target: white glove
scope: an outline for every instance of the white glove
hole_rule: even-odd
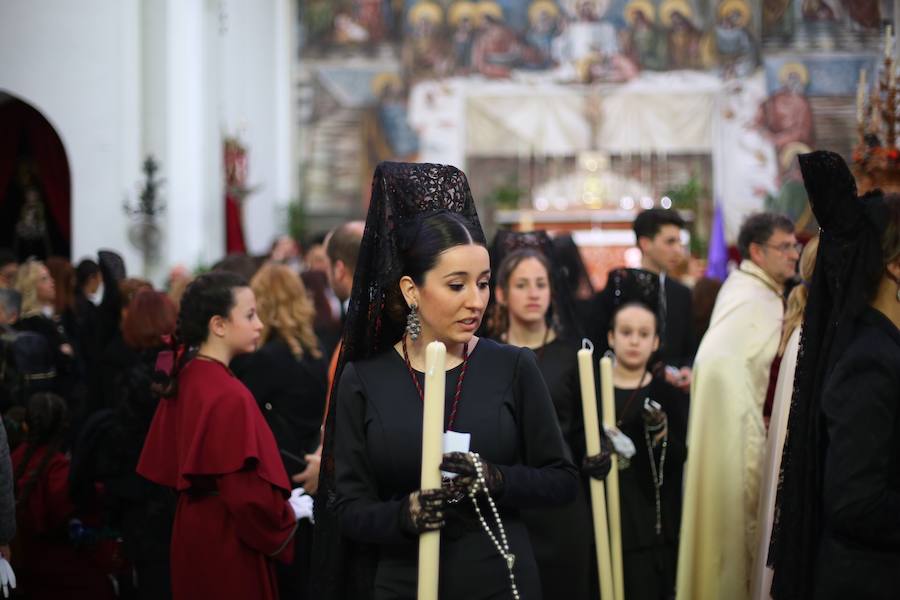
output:
[[[312,497],[306,494],[304,488],[300,487],[292,490],[291,495],[288,501],[298,521],[305,518],[309,519],[314,524],[313,508],[314,502]]]
[[[10,589],[16,589],[16,577],[8,561],[4,558],[0,557],[0,588],[2,588],[3,597],[8,599]]]

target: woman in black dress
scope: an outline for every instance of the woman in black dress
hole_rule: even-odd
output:
[[[900,368],[900,197],[875,190],[858,197],[855,180],[841,157],[831,152],[816,152],[798,157],[811,206],[822,231],[803,324],[793,397],[785,445],[769,562],[774,568],[772,594],[774,598],[859,599],[875,600],[897,598],[900,591]]]
[[[314,332],[314,310],[300,277],[288,266],[268,262],[251,279],[251,287],[257,299],[257,311],[263,324],[262,345],[256,352],[235,357],[230,365],[234,373],[251,391],[273,433],[288,475],[295,475],[305,468],[306,455],[315,451],[320,442],[326,390],[326,366],[318,340]],[[312,539],[312,524],[305,519],[299,522],[295,537],[294,559],[291,565],[276,564],[280,596],[299,600],[307,597]]]
[[[441,599],[541,598],[540,584],[529,537],[518,511],[570,503],[577,487],[577,471],[569,459],[553,413],[553,405],[531,352],[475,337],[489,296],[490,260],[465,177],[455,167],[385,163],[378,167],[347,320],[337,384],[326,426],[320,495],[317,505],[316,555],[322,562],[314,594],[321,598],[415,598],[418,534],[442,527],[440,593]],[[471,436],[467,449],[479,455],[458,452],[446,454],[441,468],[459,476],[440,490],[419,490],[425,346],[435,339],[447,345],[446,429]],[[477,495],[481,521],[468,494],[478,483],[488,490]],[[343,538],[333,535],[336,515]]]
[[[617,428],[633,442],[636,452],[632,457],[619,459],[619,479],[624,582],[627,600],[668,600],[674,597],[680,523],[683,467],[687,454],[686,442],[688,403],[688,395],[666,382],[663,374],[653,375],[649,369],[652,356],[659,347],[657,303],[659,296],[659,280],[650,272],[618,268],[610,274],[609,284],[615,292],[607,341],[615,357],[613,369]]]
[[[549,389],[559,425],[571,457],[576,464],[582,464],[585,454],[585,443],[577,360],[578,340],[573,338],[575,328],[567,308],[571,299],[563,279],[554,277],[553,248],[545,232],[516,233],[503,231],[498,233],[493,246],[493,259],[499,262],[495,284],[495,300],[490,321],[492,337],[509,344],[533,350],[542,375]],[[539,568],[544,598],[587,599],[590,594],[594,564],[589,512],[585,486],[579,486],[575,501],[562,507],[523,512],[523,517],[527,525]]]

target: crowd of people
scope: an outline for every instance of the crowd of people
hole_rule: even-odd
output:
[[[3,415],[0,444],[0,553],[16,570],[18,593],[27,598],[413,598],[416,594],[417,539],[421,533],[441,529],[440,598],[597,598],[599,591],[588,481],[606,478],[618,454],[624,589],[629,600],[851,597],[890,598],[900,591],[900,478],[900,385],[900,202],[889,194],[860,197],[833,156],[808,155],[801,164],[822,234],[800,247],[789,218],[766,212],[747,217],[737,241],[742,260],[723,283],[702,279],[691,288],[677,280],[685,223],[675,210],[649,209],[635,216],[634,230],[642,267],[613,269],[603,290],[595,292],[570,236],[500,230],[489,244],[463,173],[449,166],[394,163],[378,165],[367,221],[350,221],[303,243],[279,237],[266,257],[228,256],[206,274],[174,270],[164,289],[128,274],[121,256],[107,250],[74,265],[60,256],[26,260],[0,249],[0,409]],[[447,345],[444,480],[440,489],[420,489],[425,348],[435,339]],[[604,435],[600,454],[587,453],[576,353],[585,337],[612,358],[616,436]],[[810,520],[798,519],[797,506],[810,507]]]

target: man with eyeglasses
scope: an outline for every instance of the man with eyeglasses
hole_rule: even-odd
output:
[[[758,517],[759,490],[766,435],[763,412],[771,368],[780,340],[784,308],[784,284],[795,275],[800,253],[791,219],[776,213],[760,213],[749,216],[741,227],[737,244],[744,260],[724,283],[717,298],[708,329],[700,345],[694,363],[682,523],[679,555],[677,597],[698,600],[746,600],[749,596],[749,580],[759,536]]]

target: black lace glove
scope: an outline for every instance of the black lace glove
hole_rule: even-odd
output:
[[[443,455],[443,460],[440,466],[440,470],[458,474],[456,478],[444,482],[444,486],[453,494],[468,494],[477,481],[477,472],[475,460],[479,462],[488,493],[493,496],[499,495],[503,489],[503,479],[501,471],[495,466],[478,457],[474,458],[471,453],[453,452]]]
[[[595,455],[585,456],[581,468],[582,472],[590,477],[601,481],[605,480],[611,469],[611,458],[614,450],[612,443],[606,435],[601,437],[601,449],[599,454]]]
[[[401,530],[408,535],[415,536],[425,532],[437,530],[444,526],[444,511],[447,495],[445,489],[430,489],[413,491],[403,502],[401,506],[400,525]]]

